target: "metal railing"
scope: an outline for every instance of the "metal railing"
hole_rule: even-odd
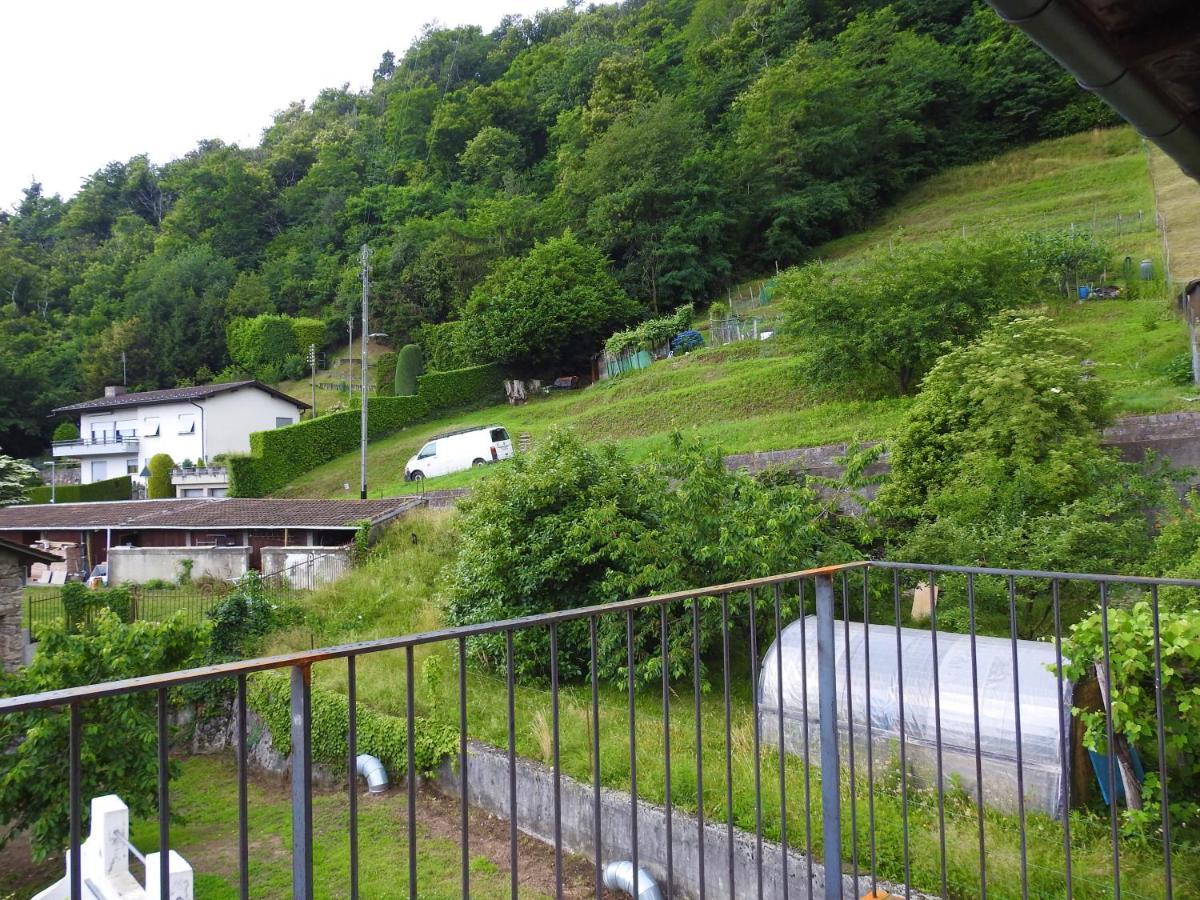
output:
[[[560,658],[565,651],[587,661],[579,690],[590,689],[591,845],[596,897],[604,896],[602,864],[614,836],[603,833],[598,628],[612,618],[623,632],[629,744],[628,840],[635,881],[641,866],[663,880],[666,895],[732,896],[780,896],[840,898],[884,889],[907,897],[935,891],[942,896],[1030,896],[1030,845],[1051,835],[1062,878],[1052,895],[1121,897],[1120,893],[1172,897],[1171,759],[1166,750],[1159,592],[1164,587],[1198,589],[1198,580],[875,562],[858,562],[596,606],[336,646],[0,700],[0,715],[63,708],[69,717],[70,896],[82,897],[77,854],[84,811],[81,768],[84,712],[89,704],[122,694],[157,693],[160,851],[165,864],[169,842],[168,696],[172,688],[210,679],[236,680],[239,895],[250,897],[246,701],[249,674],[289,669],[291,700],[292,897],[313,897],[312,667],[336,662],[345,664],[349,714],[346,740],[349,817],[349,896],[358,897],[356,660],[372,653],[403,652],[407,730],[407,893],[418,897],[417,775],[414,759],[414,649],[448,643],[456,656],[462,896],[471,896],[467,649],[483,637],[501,637],[507,710],[508,813],[512,897],[517,897],[519,874],[514,639],[548,636],[553,793],[552,818],[556,896],[563,896],[563,772],[560,757]],[[1029,831],[1022,753],[1030,745],[1022,731],[1021,631],[1036,632],[1053,644],[1057,687],[1050,728],[1065,769],[1074,709],[1063,688],[1063,629],[1086,613],[1099,615],[1104,626],[1102,703],[1109,749],[1116,746],[1112,710],[1123,698],[1110,666],[1109,617],[1137,597],[1153,610],[1153,637],[1144,651],[1152,661],[1155,716],[1152,740],[1143,747],[1155,764],[1161,804],[1160,871],[1130,891],[1121,879],[1122,840],[1116,764],[1105,772],[1110,875],[1101,885],[1073,875],[1070,788],[1062,788],[1068,805]],[[660,689],[638,684],[635,634],[646,625],[658,632],[664,774],[665,852],[650,857],[639,835],[639,798],[638,693]],[[989,869],[1001,863],[988,852],[997,813],[983,786],[999,774],[1000,761],[981,733],[981,685],[1011,695],[1017,786],[1008,834],[1019,833],[1018,859],[1008,881],[989,880]],[[974,791],[956,789],[944,769],[943,721],[952,711],[939,703],[955,686],[939,680],[939,645],[956,632],[970,644],[970,696],[960,713],[974,718]],[[717,858],[705,858],[718,823],[706,824],[703,697],[705,662],[720,670],[714,685],[723,700],[724,844]],[[730,655],[747,647],[751,664],[753,822],[734,810],[732,699],[738,693]],[[909,585],[934,591],[927,632],[932,679],[906,698],[904,668],[916,658],[900,637],[914,629],[900,602]],[[791,624],[801,631],[800,653],[809,645],[805,630],[815,627],[816,713],[809,709],[807,685],[802,685],[800,709],[785,710],[784,653]],[[965,854],[961,843],[947,848],[948,818],[969,819],[978,854],[977,886],[949,890],[947,853]],[[911,760],[924,739],[906,732],[906,703],[932,702],[936,733],[932,748],[936,772],[929,787],[913,785],[922,776]],[[928,836],[913,829],[916,806],[936,807],[938,870],[917,886],[911,844]],[[898,668],[898,742],[879,741],[882,673],[890,662]],[[693,756],[697,803],[692,817],[673,805],[671,756]],[[675,691],[691,693],[695,730],[693,747],[672,743],[670,723]],[[1011,664],[980,673],[976,646],[988,633],[1011,646]],[[891,796],[900,810],[899,846],[887,845],[878,808]],[[764,797],[778,803],[778,840],[772,844],[764,834]],[[734,840],[745,825],[754,847],[748,875]],[[801,753],[789,747],[788,717],[803,724]],[[884,784],[887,753],[893,752],[900,786]],[[719,635],[719,651],[703,652],[701,634]],[[870,643],[873,628],[896,632],[894,641]],[[798,757],[803,773],[802,791],[789,778]],[[690,628],[690,649],[668,638]],[[686,845],[694,833],[686,870],[676,847]],[[692,675],[673,683],[674,659]],[[761,703],[773,681],[778,703]],[[862,672],[849,651],[862,645]],[[903,873],[886,884],[880,870]],[[962,795],[950,809],[951,791]]]

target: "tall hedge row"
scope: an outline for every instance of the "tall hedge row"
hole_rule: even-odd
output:
[[[250,438],[251,454],[229,457],[230,497],[260,497],[282,487],[297,477],[358,447],[360,439],[360,411],[349,410],[323,416],[277,429],[251,433]],[[419,397],[372,397],[368,406],[368,438],[375,439],[387,435],[423,418],[429,412],[426,403]]]
[[[132,497],[132,483],[129,474],[88,484],[59,484],[55,490],[55,502],[60,503],[117,501],[128,500]],[[29,492],[27,502],[31,504],[49,503],[51,498],[51,487],[47,485],[33,487]]]
[[[322,320],[306,317],[293,318],[291,323],[296,339],[298,352],[307,359],[308,347],[314,343],[319,353],[324,347],[327,337],[327,330],[326,325]]]
[[[435,325],[431,324],[422,326],[417,335],[417,341],[423,349],[427,371],[443,372],[471,366],[475,361],[465,346],[463,324],[460,319]]]
[[[351,410],[322,416],[278,429],[252,433],[250,437],[250,455],[229,457],[230,497],[260,497],[279,489],[301,475],[358,447],[360,439],[360,411]],[[489,364],[444,372],[432,373],[418,377],[417,396],[393,397],[371,397],[368,406],[368,437],[373,440],[390,434],[435,412],[477,403],[502,394],[503,373],[499,365]]]
[[[498,397],[503,393],[503,371],[498,364],[486,364],[441,372],[433,372],[417,377],[417,393],[427,404],[430,410],[451,409]]]

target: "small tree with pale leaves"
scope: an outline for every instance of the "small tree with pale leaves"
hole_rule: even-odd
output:
[[[37,470],[25,462],[0,454],[0,507],[26,502],[28,487],[37,477]]]

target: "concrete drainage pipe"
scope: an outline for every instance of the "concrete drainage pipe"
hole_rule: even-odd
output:
[[[387,773],[381,761],[376,757],[366,754],[359,754],[356,758],[356,765],[358,775],[366,778],[369,793],[382,793],[387,789],[389,782]]]
[[[631,895],[637,900],[663,900],[663,895],[653,877],[643,868],[639,867],[637,871],[638,893],[634,895],[634,869],[631,861],[621,861],[607,864],[604,869],[603,880],[605,886],[614,890],[619,890]]]

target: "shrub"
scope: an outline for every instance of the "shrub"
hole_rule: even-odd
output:
[[[175,463],[169,454],[161,453],[152,456],[149,462],[149,470],[150,474],[147,483],[147,498],[152,499],[171,498],[174,492],[171,482],[171,472]]]
[[[396,357],[395,365],[394,392],[396,396],[413,396],[417,394],[417,379],[423,372],[422,354],[420,348],[414,344],[408,344],[401,348]]]
[[[1189,352],[1185,352],[1171,358],[1164,367],[1164,374],[1171,383],[1178,385],[1189,385],[1193,383],[1192,357]]]
[[[395,377],[397,353],[389,351],[378,356],[375,363],[373,379],[373,393],[377,396],[395,396]]]
[[[66,688],[181,669],[195,664],[206,641],[207,627],[188,626],[179,615],[165,622],[122,623],[113,614],[102,611],[89,631],[77,635],[58,628],[45,628],[32,664],[17,674],[0,674],[0,693],[7,696]],[[69,816],[68,768],[62,763],[68,756],[68,718],[58,708],[0,715],[0,799],[0,819],[6,823],[0,835],[0,846],[21,832],[29,833],[37,859],[61,851],[68,838]],[[158,766],[154,691],[94,700],[83,705],[82,797],[116,793],[129,805],[133,817],[153,817],[157,809]]]
[[[56,442],[78,440],[80,436],[79,428],[72,422],[61,422],[55,429],[53,433],[52,440]]]
[[[314,688],[311,692],[311,749],[313,761],[343,771],[346,761],[349,700],[341,694]],[[356,703],[357,748],[359,752],[378,756],[391,776],[396,777],[407,769],[407,720],[378,712]],[[258,714],[271,732],[273,746],[282,753],[289,753],[291,733],[290,687],[288,678],[280,673],[262,673],[251,678],[247,705]],[[417,716],[414,720],[413,756],[416,770],[423,774],[433,774],[445,759],[453,754],[457,746],[457,733],[445,724]]]
[[[694,316],[694,308],[690,303],[680,307],[671,315],[648,320],[631,329],[618,332],[609,337],[605,343],[605,350],[616,357],[627,350],[654,350],[670,342],[672,338],[691,328]]]
[[[681,353],[685,354],[704,345],[704,340],[702,335],[697,331],[689,329],[677,335],[673,338],[671,343],[672,349],[675,353]]]
[[[273,314],[264,314],[251,318],[235,318],[227,327],[226,336],[229,356],[237,365],[259,377],[266,377],[269,366],[284,366],[286,358],[299,354],[299,346],[293,322],[289,317]]]
[[[143,590],[150,591],[171,591],[176,589],[177,585],[173,582],[163,579],[155,578],[144,582],[141,586]]]
[[[448,371],[431,373],[417,377],[417,394],[425,403],[431,412],[479,403],[496,398],[503,393],[503,372],[498,365],[488,364]]]
[[[314,318],[299,317],[291,320],[291,326],[295,336],[298,352],[306,361],[310,345],[315,345],[318,352],[322,350],[326,344],[327,330],[324,322]]]
[[[346,410],[277,429],[252,433],[250,437],[251,454],[229,457],[230,496],[257,497],[266,495],[316,467],[356,448],[360,439],[360,413],[356,410]],[[385,436],[423,418],[429,409],[421,397],[371,398],[368,407],[368,437],[374,439]]]
[[[430,324],[421,326],[415,337],[422,348],[427,370],[432,371],[446,371],[474,366],[477,362],[464,343],[464,323],[459,320],[435,325]]]
[[[132,495],[132,478],[126,475],[87,484],[57,485],[54,492],[56,502],[62,503],[116,501],[129,500]],[[49,503],[51,498],[51,487],[47,485],[40,485],[29,490],[27,503]]]
[[[726,469],[719,451],[674,438],[669,448],[643,465],[630,464],[612,446],[591,448],[568,434],[554,433],[531,454],[520,457],[480,485],[461,506],[461,548],[452,570],[447,611],[450,622],[459,625],[554,611],[705,584],[714,584],[802,568],[825,559],[845,559],[851,551],[837,533],[837,516],[814,493],[793,483],[771,485]],[[619,680],[625,672],[625,620],[619,616],[600,619],[600,670],[607,677]],[[560,669],[564,678],[581,677],[587,670],[589,650],[586,621],[560,625]],[[548,637],[542,629],[515,633],[517,671],[522,677],[542,677],[547,673]],[[659,674],[658,617],[642,615],[635,626],[635,665],[642,680]],[[678,676],[690,672],[692,629],[685,609],[675,609],[669,636]],[[485,636],[470,641],[471,657],[483,666],[501,666],[505,653],[503,636]],[[703,600],[701,652],[719,642],[719,615],[712,615],[716,597]],[[731,596],[735,614],[744,615],[747,597]]]
[[[69,633],[80,632],[92,626],[97,612],[106,609],[110,611],[122,622],[127,623],[133,620],[133,599],[128,589],[122,586],[109,589],[90,589],[82,582],[75,581],[64,584],[61,595],[64,612],[64,626]]]

